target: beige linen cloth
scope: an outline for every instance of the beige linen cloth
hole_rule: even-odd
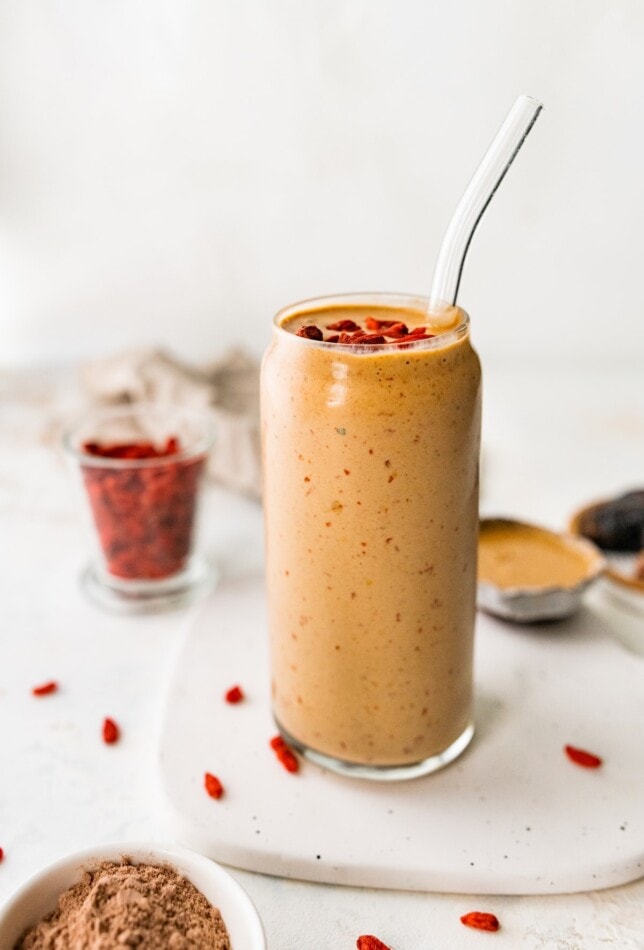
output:
[[[187,365],[163,350],[149,348],[132,350],[90,362],[81,369],[81,386],[93,402],[105,405],[115,405],[141,401],[170,405],[209,408],[217,428],[216,440],[209,463],[209,472],[216,481],[240,492],[258,498],[261,494],[261,472],[259,410],[259,366],[256,360],[242,350],[233,350],[217,361],[202,367]]]

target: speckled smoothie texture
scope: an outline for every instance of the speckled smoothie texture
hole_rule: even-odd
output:
[[[268,594],[271,643],[273,711],[279,724],[301,744],[344,762],[376,766],[411,765],[443,751],[465,731],[472,718],[472,656],[475,603],[480,423],[480,367],[470,343],[465,314],[458,315],[466,324],[411,348],[333,346],[296,337],[292,331],[303,322],[300,315],[286,314],[263,363],[262,397]],[[324,327],[342,317],[362,321],[367,314],[416,326],[428,318],[420,308],[357,306],[307,312],[306,322]]]

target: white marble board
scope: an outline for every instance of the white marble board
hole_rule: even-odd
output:
[[[613,637],[621,621],[620,611],[598,596],[573,619],[558,624],[518,627],[479,614],[477,625],[477,733],[471,747],[455,764],[429,777],[392,785],[340,778],[305,761],[298,775],[289,774],[277,763],[267,741],[275,732],[269,709],[269,683],[263,585],[259,575],[225,582],[205,603],[183,645],[168,694],[160,742],[160,780],[166,817],[174,837],[215,859],[242,868],[292,878],[344,884],[443,892],[525,894],[571,892],[604,888],[637,879],[644,874],[644,658],[629,651]],[[593,771],[574,766],[563,754],[564,743],[586,748],[604,757],[603,767]],[[202,790],[205,770],[218,774],[227,792],[216,802]],[[236,707],[223,702],[224,690],[239,682],[248,698]]]

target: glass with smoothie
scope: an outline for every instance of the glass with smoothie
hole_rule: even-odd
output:
[[[425,298],[387,294],[360,294],[317,299],[287,308],[276,316],[272,341],[262,367],[262,415],[268,599],[274,716],[285,739],[313,760],[341,773],[384,779],[412,777],[433,771],[458,757],[472,737],[472,661],[475,608],[480,424],[480,366],[470,342],[468,314],[454,305],[434,320]]]

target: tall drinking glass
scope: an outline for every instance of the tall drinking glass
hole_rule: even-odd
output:
[[[268,606],[271,648],[273,714],[284,737],[309,758],[340,773],[380,779],[408,778],[431,772],[458,757],[472,737],[472,662],[475,607],[480,425],[480,366],[470,342],[469,316],[456,306],[449,326],[442,310],[440,331],[432,328],[427,299],[408,295],[360,294],[315,299],[287,308],[275,316],[273,339],[262,366],[262,414]],[[422,326],[433,336],[386,338],[384,343],[347,344],[333,329],[343,320],[360,327],[404,323],[406,332]],[[301,329],[314,326],[323,331],[319,334]]]

